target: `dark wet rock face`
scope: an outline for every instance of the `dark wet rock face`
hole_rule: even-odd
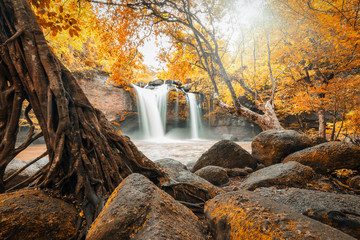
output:
[[[195,172],[195,174],[205,179],[211,183],[217,186],[219,186],[225,184],[229,182],[229,177],[227,173],[226,169],[216,166],[207,166],[205,167],[200,169]]]
[[[354,239],[354,238],[338,230],[307,217],[281,204],[255,193],[244,190],[237,191],[219,195],[205,204],[205,215],[210,224],[210,227],[216,239],[309,239],[325,239],[329,240],[338,239]]]
[[[248,168],[238,168],[226,169],[227,171],[228,176],[231,177],[246,176],[253,172],[253,170],[254,169],[246,167]]]
[[[76,222],[78,214],[75,208],[71,205],[61,200],[53,198],[38,190],[21,190],[14,192],[0,194],[0,239],[23,240],[43,240],[54,239],[65,240],[72,239],[76,234]]]
[[[97,240],[104,239],[108,240],[133,239],[140,239],[177,240],[183,239],[194,240],[206,239],[202,232],[202,228],[196,216],[190,210],[179,203],[170,196],[155,186],[152,182],[142,175],[138,174],[132,174],[125,179],[115,190],[107,202],[104,208],[91,227],[86,238],[88,240]]]
[[[360,167],[360,147],[356,146],[352,144],[341,142],[328,142],[309,148],[299,151],[288,156],[282,162],[296,161],[300,163],[311,167],[316,171],[325,173],[333,171],[339,169],[356,169]]]
[[[254,172],[248,176],[248,178],[243,181],[240,186],[241,188],[249,190],[253,190],[259,187],[281,186],[294,187],[305,187],[307,183],[313,179],[316,175],[313,169],[307,166],[305,166],[297,162],[289,162],[287,163],[281,163],[270,166],[259,170]]]
[[[206,166],[219,166],[225,168],[242,168],[246,167],[255,168],[257,164],[256,160],[245,150],[237,144],[229,140],[222,140],[213,145],[210,149],[203,154],[202,155],[195,164],[192,171],[196,171]]]
[[[158,80],[151,81],[147,84],[150,86],[156,86],[163,85],[164,84],[164,80],[160,79],[156,79]]]
[[[350,187],[357,190],[360,190],[360,175],[359,175],[349,178],[347,182]]]
[[[261,133],[257,135],[254,139],[252,143],[252,156],[260,162],[267,166],[274,164],[279,163],[288,155],[295,152],[312,146],[312,140],[305,135],[300,133],[293,130],[269,130]]]
[[[177,200],[185,202],[196,203],[202,203],[207,200],[210,199],[223,192],[221,189],[215,186],[208,181],[189,171],[185,165],[178,161],[170,158],[163,159],[157,160],[154,162],[167,173],[171,178],[174,182],[169,184],[169,187],[165,184],[162,185],[162,189],[164,190],[172,196]],[[184,195],[182,189],[183,189],[186,188],[191,194]],[[197,187],[197,188],[188,187],[191,185]],[[179,191],[174,192],[177,188]]]
[[[302,189],[291,188],[287,189],[259,188],[255,191],[263,196],[270,198],[275,201],[281,203],[298,212],[336,228],[360,240],[360,196],[345,194],[338,194],[326,192]]]

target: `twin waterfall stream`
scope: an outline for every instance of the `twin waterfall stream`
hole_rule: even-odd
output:
[[[167,123],[167,115],[168,93],[173,87],[167,84],[162,84],[164,85],[157,86],[153,89],[143,88],[133,85],[137,99],[137,105],[140,123],[140,133],[145,140],[158,140],[165,139]],[[190,138],[194,140],[196,139],[200,139],[200,133],[202,128],[201,107],[197,100],[196,94],[186,92],[186,97],[189,108]],[[178,95],[179,89],[175,88],[177,96],[175,108],[175,114],[179,115],[179,102]]]

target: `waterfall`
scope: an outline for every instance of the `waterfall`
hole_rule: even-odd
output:
[[[175,127],[178,127],[179,119],[179,91],[176,87],[175,90],[176,88],[176,98],[175,113]]]
[[[201,112],[201,108],[198,103],[197,101],[196,94],[192,93],[187,93],[188,99],[189,99],[190,115],[190,120],[191,138],[194,139],[199,139],[199,132],[201,131],[202,127]]]
[[[157,86],[152,89],[143,88],[133,85],[137,98],[137,106],[139,117],[140,132],[144,139],[164,139],[166,132],[167,108],[168,91],[170,87],[166,84]],[[201,111],[201,106],[197,100],[196,94],[192,93],[186,93],[187,101],[189,105],[190,112],[189,116],[190,120],[190,125],[191,139],[199,139],[199,134],[202,128]],[[178,127],[179,115],[180,110],[179,107],[179,89],[176,88],[176,96],[175,115],[175,127]]]
[[[165,137],[166,123],[167,101],[167,96],[168,90],[167,85],[162,85],[154,89],[155,90],[141,88],[133,85],[137,96],[137,104],[140,121],[140,129],[145,139],[157,139]]]

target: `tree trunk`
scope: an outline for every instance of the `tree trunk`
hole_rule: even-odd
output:
[[[166,180],[165,174],[152,162],[143,155],[126,136],[117,133],[101,112],[93,108],[77,83],[74,77],[60,62],[48,46],[42,32],[30,7],[26,0],[0,0],[0,42],[1,46],[0,77],[0,135],[2,139],[0,147],[0,176],[3,181],[3,173],[7,164],[12,160],[21,149],[15,147],[16,134],[18,130],[20,111],[25,98],[30,104],[27,111],[32,108],[38,120],[45,140],[49,158],[49,163],[33,176],[17,187],[22,187],[31,184],[35,186],[51,188],[59,191],[63,194],[71,194],[82,203],[88,226],[101,210],[105,199],[125,177],[134,172],[141,173],[156,183]],[[31,131],[27,142],[31,142],[35,138]]]
[[[319,137],[326,138],[326,123],[325,112],[324,110],[320,110],[318,111],[319,127]]]

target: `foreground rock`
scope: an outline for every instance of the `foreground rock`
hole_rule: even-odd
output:
[[[294,152],[310,147],[312,144],[312,140],[305,135],[293,130],[269,130],[261,133],[257,135],[254,139],[252,143],[252,156],[256,159],[261,163],[265,164],[265,166],[269,166],[273,164],[279,163],[288,155]]]
[[[345,194],[338,194],[318,191],[292,188],[288,189],[258,188],[256,192],[263,196],[268,197],[276,201],[285,205],[294,210],[331,226],[339,229],[360,240],[360,196]]]
[[[195,172],[195,174],[205,179],[211,183],[217,186],[219,186],[225,184],[229,182],[229,177],[227,173],[226,169],[216,166],[207,166],[205,167],[200,169]]]
[[[50,161],[47,159],[49,158],[45,157],[35,163],[31,165],[24,170],[18,175],[6,183],[6,188],[8,189],[14,186],[28,178],[33,175]],[[4,179],[6,179],[9,177],[18,170],[25,166],[28,162],[18,159],[13,159],[8,165],[5,170]]]
[[[231,177],[246,176],[253,172],[253,169],[247,167],[245,168],[238,168],[226,169],[227,171],[228,176]]]
[[[292,187],[305,187],[307,183],[313,179],[316,175],[313,169],[307,166],[305,166],[297,162],[289,162],[285,163],[281,163],[270,166],[259,170],[249,175],[248,178],[243,181],[240,186],[241,188],[249,190],[253,190],[259,187],[281,186]]]
[[[72,239],[76,234],[76,228],[77,212],[73,206],[61,200],[52,198],[40,191],[34,190],[20,190],[15,192],[0,194],[0,239],[22,240],[24,239],[43,240],[54,239],[65,240]]]
[[[157,160],[154,162],[167,173],[175,182],[171,183],[167,185],[166,184],[162,185],[163,189],[177,200],[185,202],[196,203],[202,203],[210,199],[223,192],[221,189],[215,186],[206,180],[193,173],[189,171],[185,165],[178,161],[170,158],[163,159]],[[184,188],[193,194],[183,194],[182,192]]]
[[[299,151],[288,156],[282,162],[296,161],[300,163],[311,167],[315,170],[321,172],[330,172],[335,170],[344,168],[349,169],[356,169],[360,167],[360,147],[356,146],[352,144],[341,142],[328,142],[309,148]]]
[[[138,174],[132,174],[125,179],[115,190],[107,202],[104,208],[91,227],[86,238],[88,240],[95,240],[104,239],[108,240],[135,239],[157,239],[161,240],[200,239],[206,239],[202,232],[202,228],[196,216],[188,209],[174,200],[173,198],[155,186],[152,182],[142,175]]]
[[[326,239],[331,240],[354,239],[354,238],[338,230],[302,215],[281,204],[255,193],[244,190],[228,193],[219,195],[205,204],[205,215],[209,222],[212,230],[216,239],[280,239]]]
[[[256,168],[257,164],[256,160],[245,150],[237,144],[229,140],[221,140],[215,144],[201,156],[195,164],[192,170],[194,172],[206,166],[219,166],[225,168],[242,168],[247,167]]]

